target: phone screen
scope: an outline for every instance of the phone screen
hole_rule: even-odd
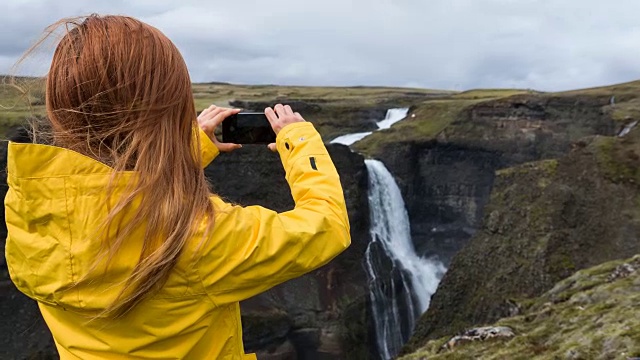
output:
[[[248,144],[267,144],[275,142],[276,136],[269,122],[264,113],[239,113],[229,117],[223,121],[222,134],[223,142],[227,143]]]

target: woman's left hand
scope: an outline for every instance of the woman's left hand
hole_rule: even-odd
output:
[[[216,138],[215,133],[216,128],[229,116],[239,113],[242,109],[234,109],[219,107],[215,105],[211,105],[211,106],[203,110],[197,118],[198,123],[200,127],[207,135],[221,152],[229,152],[242,147],[240,144],[228,143],[222,143]]]

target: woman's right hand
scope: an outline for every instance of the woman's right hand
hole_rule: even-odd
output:
[[[276,104],[274,108],[268,107],[265,110],[265,114],[271,125],[276,135],[285,127],[290,124],[298,122],[303,122],[306,120],[297,112],[293,112],[292,108],[288,105]],[[272,143],[268,145],[269,149],[273,151],[277,151],[276,144]]]

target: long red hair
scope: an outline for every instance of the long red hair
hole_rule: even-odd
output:
[[[114,180],[108,190],[109,213],[102,227],[106,233],[115,233],[109,229],[118,228],[114,236],[104,239],[105,256],[110,260],[138,227],[145,226],[144,245],[137,265],[129,277],[118,298],[104,313],[116,317],[124,314],[155,290],[164,284],[187,242],[193,237],[196,227],[205,218],[213,221],[213,206],[209,199],[210,191],[200,164],[198,137],[194,135],[197,123],[190,78],[185,62],[175,45],[157,29],[133,18],[122,16],[92,16],[61,20],[50,27],[47,32],[63,27],[64,34],[56,48],[46,82],[46,108],[51,127],[54,144],[89,156],[114,168]],[[124,194],[115,191],[115,183],[124,170],[136,172],[136,180]],[[132,213],[131,221],[121,225],[118,220],[123,212]]]

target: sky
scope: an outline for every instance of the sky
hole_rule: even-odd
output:
[[[12,67],[23,53],[40,37],[47,26],[62,18],[93,13],[130,15],[157,27],[175,43],[185,58],[194,82],[220,81],[242,84],[261,84],[339,86],[398,86],[458,90],[477,88],[526,88],[544,91],[555,91],[598,86],[640,79],[640,0],[388,0],[236,0],[221,1],[113,0],[109,1],[71,0],[0,0],[0,73],[16,73],[30,75],[46,75],[52,46],[44,47],[17,68]]]

